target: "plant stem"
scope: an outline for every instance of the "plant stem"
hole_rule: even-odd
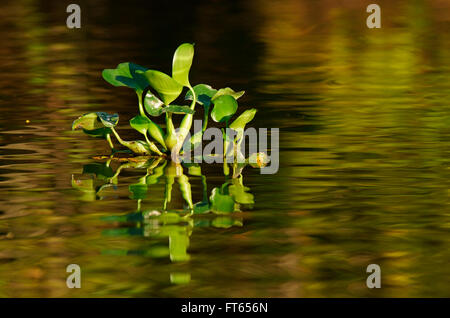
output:
[[[177,138],[174,125],[173,124],[172,117],[172,113],[166,113],[166,135],[165,144],[172,153],[172,149],[176,146],[177,142]]]
[[[136,92],[138,97],[139,109],[140,115],[144,117],[148,118],[145,113],[143,106],[143,96],[142,96],[145,91],[140,94],[138,93],[140,92]]]
[[[191,92],[192,92],[193,98],[193,99],[190,107],[193,111],[197,102],[197,97],[194,90],[193,89],[190,85],[188,87]]]
[[[126,146],[124,142],[118,134],[114,127],[111,127],[111,130],[115,136],[119,143],[125,146]]]
[[[150,149],[154,152],[161,156],[163,155],[162,153],[153,142],[150,141],[147,136],[147,133],[144,134],[147,144],[148,144]]]

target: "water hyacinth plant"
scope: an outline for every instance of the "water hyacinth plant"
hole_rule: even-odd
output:
[[[143,135],[144,140],[126,141],[121,138],[115,128],[119,121],[119,114],[110,114],[103,112],[94,112],[83,115],[73,122],[72,130],[81,129],[88,135],[106,139],[114,154],[116,150],[112,140],[112,135],[116,138],[119,144],[127,148],[136,155],[150,155],[165,156],[179,153],[191,129],[196,105],[201,105],[204,109],[204,113],[202,130],[193,135],[190,141],[194,148],[201,144],[203,134],[207,128],[209,115],[215,123],[224,123],[226,127],[237,131],[236,137],[229,140],[224,136],[224,153],[231,143],[239,145],[243,137],[243,131],[246,124],[253,119],[257,109],[249,109],[242,113],[237,119],[230,123],[230,120],[238,108],[237,100],[243,95],[244,91],[236,92],[230,88],[214,89],[210,85],[202,84],[191,86],[189,76],[194,54],[194,44],[184,43],[177,48],[173,56],[172,69],[172,76],[129,62],[119,64],[115,69],[103,69],[102,76],[107,82],[116,87],[123,86],[132,88],[137,96],[139,114],[130,120],[130,126]],[[190,101],[190,105],[177,105],[172,103],[181,95],[184,88],[188,89],[184,101]],[[165,115],[165,130],[151,119]],[[184,115],[178,130],[173,124],[173,115]]]

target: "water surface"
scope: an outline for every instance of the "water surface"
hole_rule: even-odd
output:
[[[449,296],[450,162],[450,34],[450,5],[445,1],[378,1],[382,9],[382,29],[370,31],[365,25],[365,4],[360,1],[284,1],[200,2],[192,6],[130,0],[125,2],[78,1],[82,8],[82,29],[70,30],[65,27],[65,3],[54,1],[4,1],[0,13],[1,59],[0,98],[0,297],[378,297]],[[128,120],[137,114],[136,97],[130,89],[112,87],[101,78],[101,71],[126,60],[170,73],[172,51],[182,42],[195,42],[196,53],[190,82],[246,90],[240,109],[259,108],[253,127],[280,127],[280,169],[275,175],[261,175],[257,169],[244,168],[242,180],[255,203],[240,205],[240,212],[224,215],[207,213],[165,220],[154,216],[164,208],[167,170],[149,186],[145,198],[130,192],[130,188],[149,172],[147,166],[123,167],[114,183],[107,179],[117,172],[121,163],[111,162],[104,175],[86,173],[86,165],[107,164],[92,157],[109,153],[107,143],[70,130],[72,121],[81,114],[97,110],[120,113],[120,133],[126,139],[138,138],[138,134],[126,128]],[[226,182],[221,166],[202,166],[201,176],[183,171],[191,187],[194,204]],[[382,289],[370,290],[365,286],[367,264],[380,264],[382,271]],[[80,264],[82,271],[82,288],[76,291],[65,286],[67,264]],[[169,209],[184,216],[186,203],[175,181]]]

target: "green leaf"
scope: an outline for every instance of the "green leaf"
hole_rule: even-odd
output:
[[[144,74],[151,86],[157,91],[164,103],[164,104],[168,105],[177,98],[180,94],[182,90],[183,86],[166,74],[155,70],[149,70],[142,74]]]
[[[235,203],[233,199],[230,195],[221,193],[221,192],[220,188],[214,188],[210,197],[211,206],[211,210],[214,212],[219,213],[230,213],[234,212],[234,205]]]
[[[213,101],[219,97],[224,95],[228,95],[233,96],[236,100],[240,98],[245,92],[246,91],[242,91],[236,92],[232,89],[228,87],[226,88],[219,89],[211,99]]]
[[[144,134],[145,135],[147,133],[149,124],[150,124],[150,120],[146,117],[139,115],[134,117],[130,120],[130,126],[142,134]]]
[[[139,140],[140,141],[122,141],[122,144],[128,148],[136,154],[141,155],[149,155],[152,153],[151,152],[148,145],[144,142]]]
[[[229,119],[236,111],[238,107],[238,105],[235,99],[235,98],[230,95],[222,95],[213,100],[214,106],[211,112],[211,116],[214,121],[219,122],[223,122]]]
[[[103,78],[109,83],[115,86],[126,86],[134,89],[141,92],[149,86],[147,79],[141,74],[149,69],[133,63],[127,62],[126,63],[122,63],[117,66],[116,69],[104,69],[102,73]]]
[[[98,117],[105,127],[111,128],[116,126],[119,120],[119,118],[118,114],[109,114],[105,112],[97,112]]]
[[[145,96],[144,101],[144,107],[147,112],[152,116],[157,116],[161,115],[163,111],[162,110],[164,104],[160,99],[155,96],[149,91],[148,91]]]
[[[193,89],[197,96],[198,102],[200,104],[206,106],[210,106],[211,102],[211,98],[217,93],[217,90],[206,84],[199,84],[195,86],[194,85]],[[192,92],[190,89],[186,94],[185,96],[185,100],[191,100],[193,99]]]
[[[184,43],[179,46],[174,53],[172,69],[172,78],[182,85],[188,87],[190,86],[189,79],[189,72],[192,65],[193,58],[194,54],[194,46],[189,43]]]
[[[251,121],[254,117],[257,111],[257,110],[253,108],[245,111],[237,118],[231,123],[229,127],[235,130],[237,130],[244,129],[246,124]]]
[[[81,128],[87,130],[93,130],[104,127],[103,126],[103,125],[99,120],[97,113],[93,112],[92,113],[88,113],[81,116],[73,122],[72,126],[72,130],[77,130],[75,129]]]

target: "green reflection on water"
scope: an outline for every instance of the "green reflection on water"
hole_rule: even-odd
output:
[[[250,208],[254,205],[253,195],[249,193],[250,189],[243,184],[244,177],[242,173],[245,165],[232,164],[233,177],[224,176],[224,183],[219,187],[214,188],[208,197],[207,177],[201,173],[201,166],[197,164],[184,164],[185,168],[181,165],[161,158],[155,158],[137,157],[121,163],[113,171],[114,159],[108,159],[102,163],[97,162],[84,165],[82,174],[72,176],[72,187],[81,192],[80,199],[88,201],[102,200],[102,191],[109,188],[116,188],[119,183],[120,173],[125,169],[145,169],[145,175],[137,178],[137,182],[129,185],[130,199],[137,201],[135,211],[125,214],[116,214],[102,217],[102,221],[115,223],[115,227],[103,231],[102,235],[115,237],[126,236],[141,236],[160,243],[150,243],[148,249],[132,250],[127,250],[112,248],[103,250],[101,254],[112,255],[139,255],[154,258],[164,258],[169,257],[172,262],[186,262],[190,260],[188,250],[191,236],[197,227],[229,228],[235,226],[243,226],[243,220],[234,212],[239,212],[241,207]],[[159,207],[143,208],[142,201],[152,194],[152,186],[165,182],[164,196]],[[201,178],[202,198],[200,202],[193,203],[190,179],[184,172],[186,170],[191,175]],[[169,207],[172,200],[173,186],[177,182],[179,186],[180,194],[184,201],[184,209],[174,209]],[[171,275],[171,280],[174,284],[187,283],[188,272],[178,275]],[[168,239],[168,246],[161,242]]]

